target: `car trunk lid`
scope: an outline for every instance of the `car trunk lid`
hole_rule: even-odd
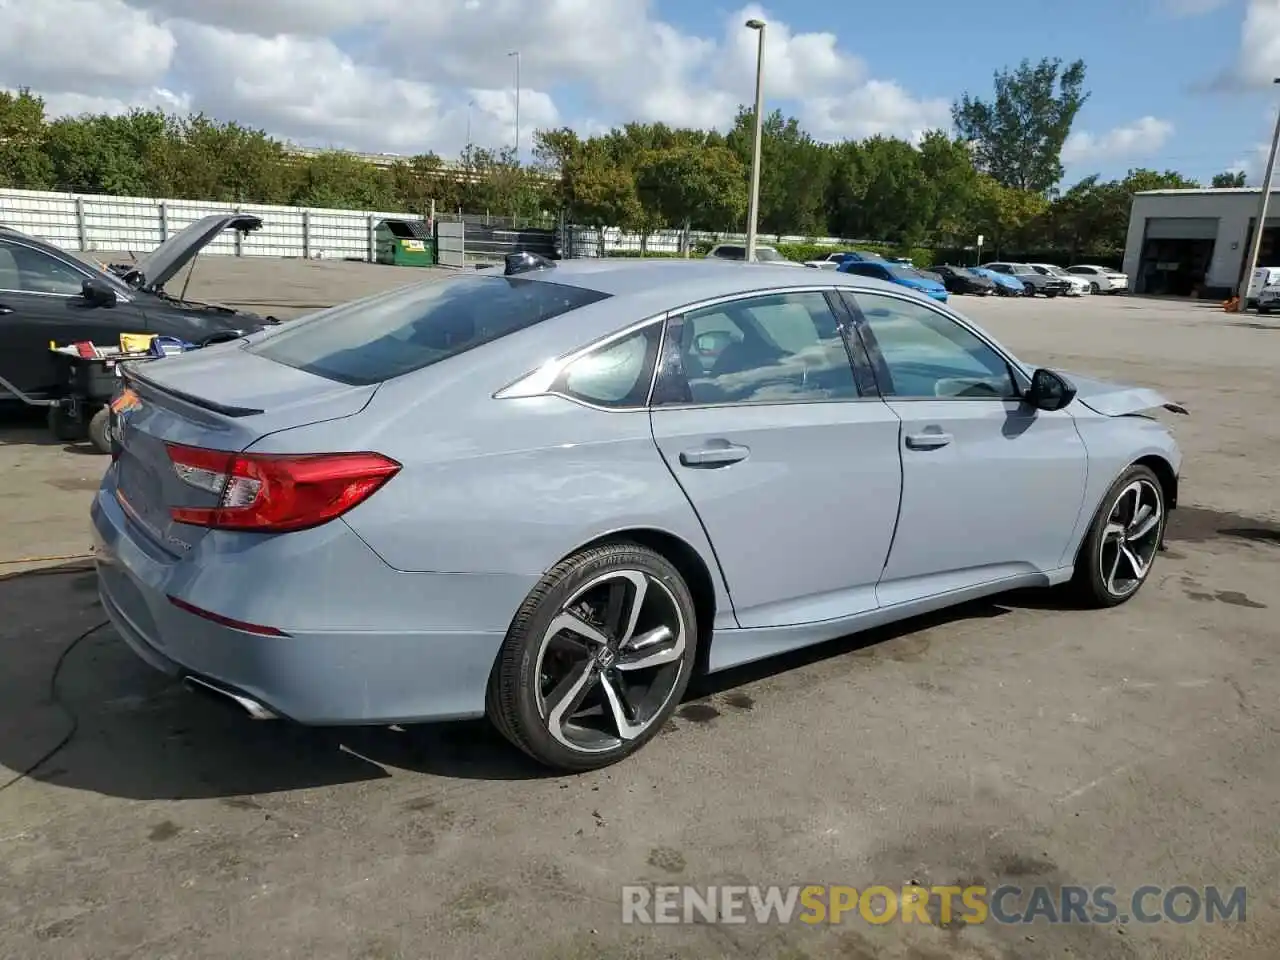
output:
[[[344,385],[243,352],[238,343],[222,345],[162,360],[122,365],[123,390],[113,404],[118,498],[125,510],[156,544],[175,557],[187,553],[208,532],[206,528],[173,521],[171,513],[174,508],[207,508],[217,505],[219,493],[180,475],[168,450],[169,444],[238,453],[271,433],[309,424],[353,416],[365,407],[377,387]]]

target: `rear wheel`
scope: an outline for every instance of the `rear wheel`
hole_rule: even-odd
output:
[[[1119,605],[1135,595],[1148,578],[1163,537],[1166,520],[1166,510],[1163,489],[1153,471],[1144,465],[1135,465],[1126,470],[1109,489],[1095,517],[1078,556],[1072,586],[1080,600],[1088,606],[1109,607]]]
[[[629,542],[591,548],[562,561],[543,578],[515,615],[488,685],[487,712],[492,722],[507,739],[544,765],[572,771],[590,770],[612,764],[635,752],[657,733],[680,702],[695,664],[697,627],[694,605],[688,588],[675,568],[657,552]]]
[[[1095,295],[1100,293],[1100,285],[1096,282],[1090,282],[1090,292]]]
[[[110,406],[104,406],[94,414],[88,425],[88,437],[95,448],[102,453],[111,453],[110,420]]]
[[[86,427],[81,421],[74,417],[58,402],[48,408],[47,421],[48,428],[57,440],[70,443],[82,441],[86,436]]]
[[[1025,296],[1034,297],[1036,292],[1034,285],[1030,283],[1025,283],[1023,289]]]

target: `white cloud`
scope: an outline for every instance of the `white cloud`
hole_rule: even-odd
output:
[[[732,122],[736,106],[753,102],[757,34],[743,26],[748,17],[767,21],[765,52],[766,107],[794,113],[821,139],[881,133],[914,137],[929,127],[950,125],[945,101],[917,98],[891,79],[870,77],[865,63],[830,31],[798,33],[754,2],[723,19],[718,37],[697,36],[659,18],[652,0],[542,0],[532,12],[527,0],[23,0],[0,0],[0,86],[28,85],[45,96],[52,113],[120,112],[132,105],[201,110],[220,119],[239,121],[300,142],[395,152],[455,153],[464,145],[469,112],[474,143],[494,147],[510,145],[514,123],[515,63],[508,53],[520,49],[522,141],[527,157],[534,128],[567,123],[586,132],[632,120],[724,129]],[[574,103],[574,116],[565,116],[556,100]]]
[[[1127,125],[1114,128],[1102,134],[1095,134],[1083,131],[1071,134],[1065,143],[1062,152],[1062,162],[1069,164],[1110,160],[1128,160],[1157,153],[1174,133],[1173,123],[1151,116],[1145,116]]]
[[[1280,77],[1280,2],[1276,0],[1250,0],[1241,30],[1241,46],[1237,70],[1239,79],[1250,86],[1269,86],[1275,77]]]
[[[115,97],[106,97],[77,93],[55,93],[45,97],[46,117],[72,117],[85,114],[121,116],[136,108],[145,110],[158,109],[170,113],[186,113],[191,111],[191,100],[188,94],[178,94],[163,88],[154,88],[140,97],[135,96],[126,101]]]
[[[159,82],[169,67],[177,44],[171,32],[147,14],[129,7],[118,0],[0,0],[0,84],[100,95],[123,91]]]
[[[1250,186],[1260,186],[1270,151],[1270,143],[1255,143],[1245,155],[1235,160],[1224,169],[1231,172],[1243,172],[1246,176],[1246,183]]]

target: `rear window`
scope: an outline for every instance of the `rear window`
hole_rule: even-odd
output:
[[[283,330],[246,349],[270,360],[333,380],[354,385],[369,385],[401,376],[554,317],[607,298],[605,293],[538,280],[488,275],[467,277],[415,285],[334,307]]]

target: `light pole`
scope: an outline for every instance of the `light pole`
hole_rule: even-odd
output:
[[[475,104],[475,100],[470,100],[467,105],[467,127],[466,144],[469,148],[472,144],[472,111]]]
[[[1268,208],[1274,170],[1280,143],[1280,112],[1279,112],[1268,159],[1263,178],[1259,209],[1253,234],[1251,248],[1247,268],[1243,277],[1238,297],[1240,312],[1247,310],[1249,288],[1253,274],[1257,267]],[[1280,78],[1275,78],[1272,84],[1280,84]]]
[[[753,153],[751,172],[746,248],[746,259],[749,263],[755,260],[759,197],[762,127],[764,47],[766,22],[756,19],[746,21],[745,27],[758,32],[758,42],[755,99]]]
[[[520,122],[521,70],[521,55],[519,50],[509,52],[508,56],[515,58],[515,156],[517,167],[520,161]]]

